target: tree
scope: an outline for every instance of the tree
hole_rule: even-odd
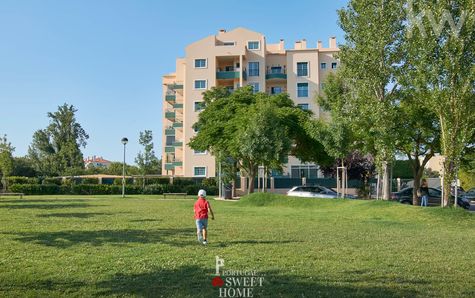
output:
[[[114,175],[121,176],[122,176],[123,172],[123,163],[121,162],[111,162],[108,167],[100,171],[104,174]],[[126,175],[138,175],[141,173],[139,168],[136,166],[130,165],[126,165],[125,169]]]
[[[398,99],[398,86],[396,79],[397,70],[402,58],[401,39],[404,33],[404,9],[400,2],[383,0],[351,0],[346,8],[339,10],[340,25],[345,33],[346,45],[342,46],[339,56],[342,64],[341,70],[345,83],[351,91],[348,98],[352,109],[358,112],[351,126],[358,139],[363,141],[364,152],[374,153],[379,170],[383,175],[383,199],[389,199],[390,191],[388,164],[393,160],[395,151],[393,136],[395,111],[394,106]]]
[[[13,170],[11,175],[14,176],[31,177],[35,177],[37,176],[37,172],[35,170],[32,162],[31,159],[26,156],[22,157],[14,157],[13,160]]]
[[[158,174],[159,170],[159,161],[155,154],[153,147],[154,147],[153,142],[153,136],[151,130],[145,130],[144,132],[140,132],[139,142],[144,148],[144,152],[139,152],[136,158],[135,157],[135,161],[139,168],[142,175],[153,174]]]
[[[76,120],[75,114],[77,110],[74,106],[66,104],[58,107],[58,111],[53,113],[49,112],[47,115],[50,119],[50,123],[46,129],[36,131],[33,136],[33,140],[29,148],[29,156],[33,162],[36,171],[43,175],[50,176],[54,176],[77,172],[84,168],[83,156],[80,147],[85,147],[87,143],[86,141],[89,137],[83,128]]]
[[[444,189],[450,189],[450,184],[455,178],[464,151],[468,145],[474,143],[475,131],[475,17],[473,0],[456,0],[452,1],[434,0],[416,0],[409,3],[409,31],[406,48],[410,66],[405,69],[408,74],[413,79],[411,83],[419,94],[424,94],[423,104],[434,112],[437,116],[440,127],[440,138],[441,152],[445,159],[443,165],[443,181]],[[443,206],[449,205],[450,191],[444,191]]]
[[[8,140],[6,135],[4,135],[0,140],[0,172],[2,176],[4,190],[7,186],[5,177],[6,178],[11,175],[11,174],[13,170],[13,158],[12,154],[15,149]]]
[[[231,161],[236,163],[236,168],[242,170],[249,180],[249,193],[254,190],[254,180],[258,166],[263,165],[273,169],[281,167],[285,156],[292,154],[304,161],[327,161],[328,157],[323,150],[323,146],[309,136],[307,127],[311,117],[311,113],[302,110],[294,104],[287,94],[281,94],[272,96],[262,93],[254,94],[251,87],[243,87],[230,94],[225,88],[217,87],[205,92],[203,97],[207,108],[199,114],[199,119],[195,126],[200,131],[189,143],[190,147],[196,150],[208,150],[220,161],[227,163]],[[235,166],[230,166],[225,169],[234,170]],[[288,145],[294,143],[294,148]],[[232,172],[229,176],[233,176]]]

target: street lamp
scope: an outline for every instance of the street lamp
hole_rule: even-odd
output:
[[[123,166],[122,189],[122,198],[125,198],[125,162],[126,144],[128,143],[128,139],[125,137],[121,139],[122,144],[124,145],[123,156]]]

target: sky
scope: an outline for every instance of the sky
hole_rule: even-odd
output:
[[[184,49],[188,44],[217,33],[219,29],[231,30],[237,27],[244,27],[264,34],[268,43],[277,43],[281,38],[285,39],[287,49],[293,45],[294,41],[305,38],[309,46],[315,47],[316,41],[321,39],[328,47],[328,38],[335,35],[339,44],[343,43],[343,33],[338,24],[337,10],[345,6],[347,0],[306,1],[250,1],[246,0],[208,1],[95,0],[70,1],[54,0],[0,0],[0,136],[5,134],[15,148],[14,156],[26,156],[34,131],[48,127],[47,113],[56,111],[64,102],[77,108],[76,118],[89,135],[88,144],[82,151],[84,156],[103,156],[106,160],[122,161],[123,149],[121,137],[128,137],[127,158],[131,163],[142,148],[138,142],[139,132],[147,129],[153,132],[156,156],[160,156],[162,127],[162,93],[161,76],[174,71],[175,59],[184,55]]]

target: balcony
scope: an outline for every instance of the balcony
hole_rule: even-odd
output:
[[[172,90],[179,90],[183,89],[183,84],[178,84],[174,83],[172,84],[168,84],[168,88]]]
[[[176,95],[171,95],[167,94],[165,97],[165,100],[170,103],[174,103],[176,100]]]
[[[183,165],[182,161],[171,161],[173,162],[169,162],[165,163],[165,170],[174,170],[176,166],[177,167],[181,167]]]
[[[219,79],[223,80],[230,79],[238,79],[240,78],[240,74],[239,71],[217,71],[216,74],[216,78]]]
[[[180,147],[183,146],[183,142],[181,141],[176,141],[172,143],[172,146],[176,147]]]
[[[165,129],[165,135],[169,135],[171,136],[175,135],[175,129],[173,128],[169,128]]]
[[[166,146],[165,149],[165,153],[175,153],[175,147],[171,146]]]
[[[285,68],[279,67],[271,67],[270,69],[269,67],[266,73],[266,80],[287,80],[287,76]]]
[[[176,116],[174,111],[169,111],[165,112],[165,118],[169,120],[173,120],[177,117]]]
[[[177,122],[172,124],[173,128],[182,128],[183,127],[183,123],[181,122]]]
[[[176,109],[183,109],[183,104],[181,103],[175,103],[174,105],[173,103],[173,108]]]

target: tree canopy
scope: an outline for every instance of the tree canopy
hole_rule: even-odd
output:
[[[84,167],[83,156],[80,147],[85,147],[89,136],[77,121],[75,116],[77,109],[72,105],[65,104],[59,106],[57,111],[53,113],[49,112],[47,115],[50,120],[49,125],[44,129],[35,131],[28,153],[34,165],[36,171],[42,175],[48,176],[65,175],[81,172]]]

